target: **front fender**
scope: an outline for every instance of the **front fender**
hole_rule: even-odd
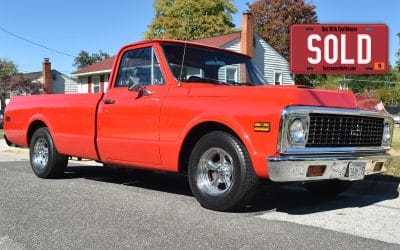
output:
[[[183,146],[183,143],[188,135],[193,129],[202,124],[211,122],[220,124],[227,127],[234,132],[244,145],[249,155],[255,172],[258,177],[263,178],[267,178],[268,176],[266,164],[266,157],[267,155],[266,150],[268,150],[267,143],[266,134],[261,134],[254,133],[253,128],[254,123],[252,119],[246,119],[244,122],[231,115],[225,115],[210,113],[203,113],[190,121],[185,127],[182,132],[179,139],[179,145]],[[272,146],[272,148],[276,149],[276,146]],[[180,151],[183,149],[181,147]]]

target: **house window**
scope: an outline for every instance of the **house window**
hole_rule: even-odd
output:
[[[238,81],[238,67],[231,67],[227,66],[226,69],[226,82],[229,83],[237,83]]]
[[[100,81],[99,76],[95,76],[94,78],[93,76],[93,93],[99,93],[100,91]]]
[[[57,75],[56,74],[52,74],[52,80],[55,81],[57,80]]]
[[[281,85],[282,83],[282,72],[275,72],[274,75],[274,81],[275,85]]]

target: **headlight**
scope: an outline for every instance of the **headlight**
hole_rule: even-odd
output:
[[[306,140],[306,126],[302,120],[297,118],[298,119],[294,119],[290,125],[289,132],[290,142],[292,143],[296,143],[305,144]]]
[[[391,142],[392,133],[391,128],[391,127],[390,123],[385,123],[383,133],[382,140],[382,144],[386,146],[390,146]]]

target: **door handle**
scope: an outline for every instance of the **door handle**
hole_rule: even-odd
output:
[[[105,104],[115,104],[116,103],[115,100],[111,99],[104,99],[103,102]]]

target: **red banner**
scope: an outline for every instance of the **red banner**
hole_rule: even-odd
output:
[[[291,71],[296,74],[383,74],[388,72],[388,27],[383,24],[316,24],[314,25],[291,25],[290,58]]]

